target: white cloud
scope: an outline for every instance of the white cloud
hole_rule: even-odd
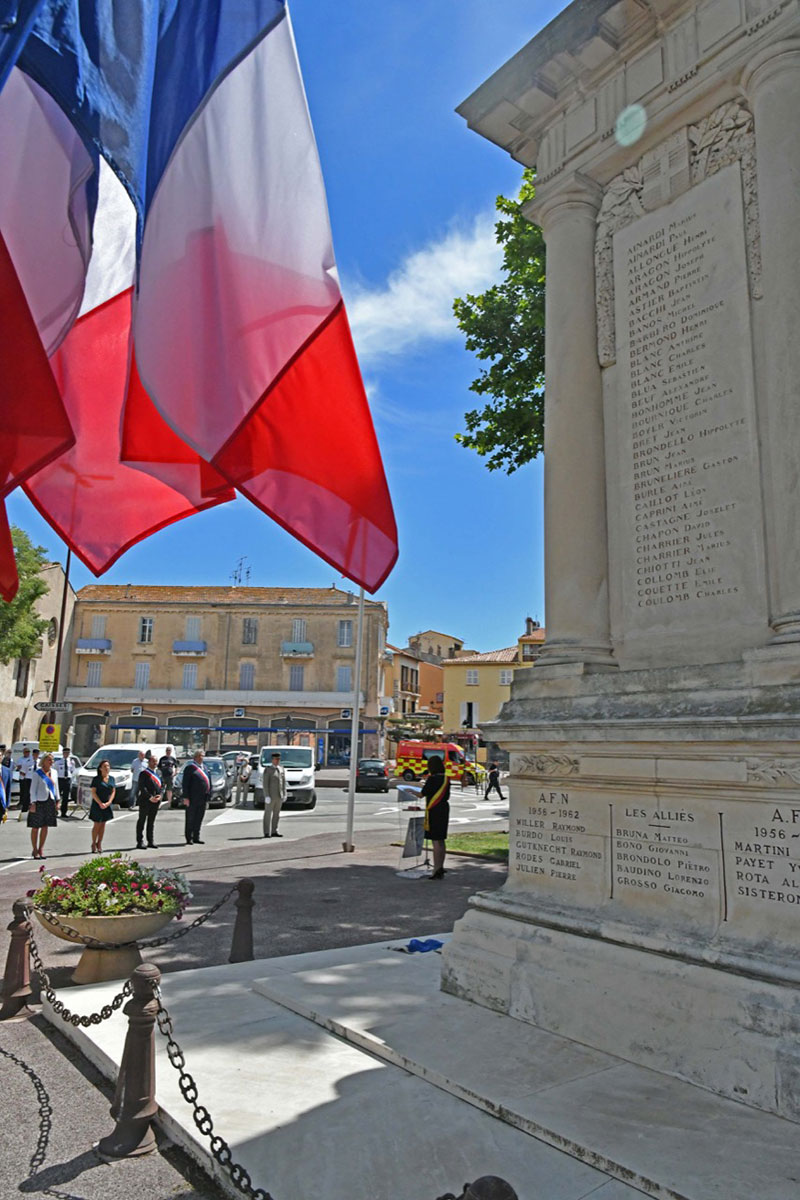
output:
[[[363,362],[411,349],[428,341],[442,341],[461,337],[452,312],[452,300],[469,292],[480,292],[498,279],[503,255],[494,240],[494,214],[486,214],[476,219],[471,229],[452,229],[441,241],[433,242],[409,255],[381,288],[347,290],[347,309],[357,350]]]

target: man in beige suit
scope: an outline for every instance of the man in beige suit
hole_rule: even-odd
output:
[[[285,770],[280,764],[280,755],[277,751],[271,755],[271,764],[264,769],[263,788],[265,800],[263,823],[263,832],[265,837],[283,837],[278,831],[279,819],[281,808],[286,798],[287,787]]]

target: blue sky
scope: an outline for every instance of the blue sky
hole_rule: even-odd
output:
[[[450,314],[453,296],[485,289],[497,276],[499,259],[491,235],[496,194],[515,192],[522,170],[501,151],[470,131],[453,109],[565,6],[565,0],[350,0],[289,0],[296,39],[325,177],[339,271],[400,527],[400,560],[377,596],[389,602],[390,640],[399,645],[418,629],[435,628],[463,637],[470,647],[486,650],[514,643],[528,614],[543,621],[542,476],[540,461],[510,476],[488,472],[480,459],[454,442],[464,411],[480,401],[467,387],[479,370]],[[161,531],[123,556],[103,581],[226,585],[239,557],[246,556],[252,586],[348,586],[336,573],[245,501],[239,500]],[[55,558],[63,559],[64,547],[19,491],[8,502],[9,519],[25,528]],[[95,579],[79,562],[71,574],[75,588]]]

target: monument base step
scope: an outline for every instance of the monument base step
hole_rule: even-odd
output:
[[[397,942],[177,973],[163,979],[164,1002],[174,1017],[176,1035],[215,1127],[258,1183],[280,1200],[319,1195],[329,1200],[429,1200],[482,1173],[507,1177],[524,1200],[633,1200],[637,1194],[686,1200],[797,1200],[800,1174],[795,1125],[440,991],[441,956],[397,953]],[[194,1125],[158,1038],[157,1094],[162,1127],[225,1186],[225,1181]],[[109,1077],[115,1077],[124,1039],[125,1021],[119,1016],[85,1032],[48,1015]],[[79,1012],[95,1011],[116,989],[108,984],[69,992],[70,1007]]]

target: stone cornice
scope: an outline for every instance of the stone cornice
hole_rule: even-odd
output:
[[[800,0],[638,0],[637,7],[575,0],[561,15],[479,88],[457,110],[478,133],[499,145],[523,165],[536,167],[540,185],[544,185],[569,165],[600,180],[623,170],[626,153],[613,136],[618,113],[634,103],[645,107],[649,124],[638,153],[648,149],[648,142],[665,137],[676,111],[693,121],[702,117],[706,94],[713,91],[718,105],[721,81],[735,99],[739,77],[767,39],[800,33]]]

